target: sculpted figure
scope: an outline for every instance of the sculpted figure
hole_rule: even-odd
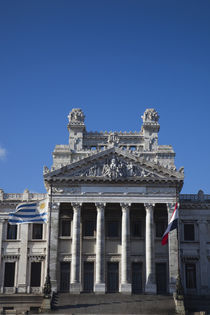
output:
[[[114,145],[114,146],[118,145],[119,141],[119,138],[116,132],[112,132],[114,133],[110,133],[108,139],[108,143],[110,146]]]
[[[145,110],[143,117],[142,115],[143,121],[144,122],[158,122],[159,118],[159,116],[156,110],[152,108],[148,109],[146,109],[146,112]]]
[[[46,174],[50,172],[49,168],[46,166],[44,166],[43,169],[43,173]]]
[[[70,123],[74,123],[83,124],[84,122],[85,117],[83,111],[81,109],[77,108],[73,108],[71,112],[70,112],[68,116],[69,120]]]
[[[132,162],[130,162],[127,166],[127,170],[128,176],[133,176],[134,174],[134,167]]]

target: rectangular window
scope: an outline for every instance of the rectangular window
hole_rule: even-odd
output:
[[[62,219],[61,222],[61,234],[59,235],[64,236],[70,236],[71,234],[71,220],[69,219]]]
[[[7,287],[14,287],[15,270],[15,262],[6,262],[5,265],[4,282],[4,286]]]
[[[133,221],[131,227],[131,233],[132,237],[142,237],[143,233],[142,232],[142,222],[140,221]]]
[[[16,223],[15,225],[12,225],[8,223],[7,226],[7,239],[13,240],[17,239],[17,227]]]
[[[107,237],[119,237],[119,222],[117,221],[110,221],[108,222],[107,223],[107,230],[106,228],[107,233]]]
[[[184,240],[189,241],[193,241],[195,240],[194,229],[194,224],[184,224]]]
[[[43,233],[43,224],[38,224],[34,223],[32,229],[32,239],[42,239]]]
[[[186,281],[186,288],[189,289],[195,289],[196,287],[196,265],[194,264],[187,264],[185,265]]]
[[[156,237],[162,237],[167,227],[167,222],[163,220],[164,221],[156,221]]]
[[[31,265],[31,281],[30,283],[31,287],[40,287],[41,279],[41,262],[32,262]]]
[[[87,220],[89,221],[84,221],[83,234],[83,236],[93,236],[95,235],[96,225],[95,221],[91,220]]]

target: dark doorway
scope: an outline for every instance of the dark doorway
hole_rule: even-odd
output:
[[[31,265],[31,284],[30,282],[31,287],[40,287],[41,277],[41,262],[32,262]]]
[[[142,293],[142,263],[137,263],[133,262],[132,265],[132,293],[139,294],[137,293]]]
[[[84,262],[84,291],[87,292],[93,292],[94,276],[94,263],[92,262]]]
[[[156,263],[156,278],[157,290],[157,294],[163,294],[167,293],[167,272],[166,263]]]
[[[15,262],[6,262],[5,265],[4,282],[4,286],[7,287],[14,287],[15,270]]]
[[[119,290],[119,267],[118,263],[107,262],[107,292],[111,293],[120,291]]]
[[[68,262],[61,262],[60,265],[60,291],[64,292],[68,292],[69,291],[70,281],[70,263]]]

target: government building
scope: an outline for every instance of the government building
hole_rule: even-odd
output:
[[[201,191],[196,194],[181,194],[184,178],[184,167],[177,170],[174,163],[175,153],[171,145],[158,145],[158,133],[160,128],[158,113],[153,109],[146,109],[142,117],[143,123],[139,132],[87,132],[85,125],[85,117],[82,109],[73,109],[68,115],[68,127],[69,135],[68,144],[55,146],[53,153],[53,163],[51,168],[44,167],[43,176],[47,194],[30,193],[27,189],[23,194],[0,191],[0,302],[0,311],[7,308],[7,298],[11,296],[11,301],[16,301],[19,296],[30,297],[27,303],[32,307],[40,305],[49,263],[52,292],[68,292],[73,295],[91,292],[98,294],[117,293],[129,295],[136,294],[171,294],[175,292],[179,264],[185,296],[210,296],[210,195],[206,195]],[[49,218],[47,224],[31,224],[9,225],[8,220],[9,213],[14,211],[18,203],[42,200],[46,198],[49,200]],[[174,210],[176,201],[179,206],[179,233],[175,230],[170,233],[168,244],[161,246],[161,239]],[[16,302],[9,302],[14,306]]]

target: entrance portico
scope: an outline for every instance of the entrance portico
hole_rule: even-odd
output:
[[[59,202],[61,212],[63,203],[65,205],[65,209],[69,208],[69,212],[73,212],[73,216],[71,224],[72,229],[70,237],[62,237],[61,230],[58,236],[58,248],[51,246],[51,257],[57,257],[57,270],[51,270],[52,274],[57,274],[60,268],[60,278],[63,274],[63,268],[69,266],[70,282],[69,292],[77,294],[85,290],[85,266],[88,267],[88,262],[93,262],[93,282],[94,280],[93,292],[100,294],[105,293],[108,289],[110,262],[114,262],[118,263],[118,267],[117,271],[119,281],[118,286],[121,293],[131,294],[134,280],[132,281],[133,268],[139,265],[141,270],[140,281],[144,278],[144,283],[139,283],[143,292],[150,294],[156,293],[156,276],[155,269],[156,263],[164,262],[168,267],[170,280],[176,277],[175,271],[170,269],[170,261],[168,261],[168,246],[164,247],[160,245],[161,239],[155,238],[155,229],[154,210],[157,212],[159,207],[164,207],[163,203],[159,204],[139,203],[114,203],[98,202],[94,203],[80,202],[79,203],[71,202],[67,203],[65,198],[65,203]],[[88,221],[86,218],[90,207],[95,210],[96,216],[88,215]],[[61,279],[57,282],[58,286],[54,290],[61,290]],[[108,229],[109,222],[113,222],[114,230]],[[86,237],[87,229],[89,223],[90,235]],[[94,231],[91,235],[92,221],[95,226]],[[141,231],[136,230],[139,222]],[[170,281],[167,286],[169,292],[171,285]],[[171,247],[174,256],[175,247]],[[58,200],[60,197],[53,197]],[[70,262],[66,266],[65,262]],[[157,247],[160,252],[158,254]],[[160,261],[160,253],[162,257]]]

